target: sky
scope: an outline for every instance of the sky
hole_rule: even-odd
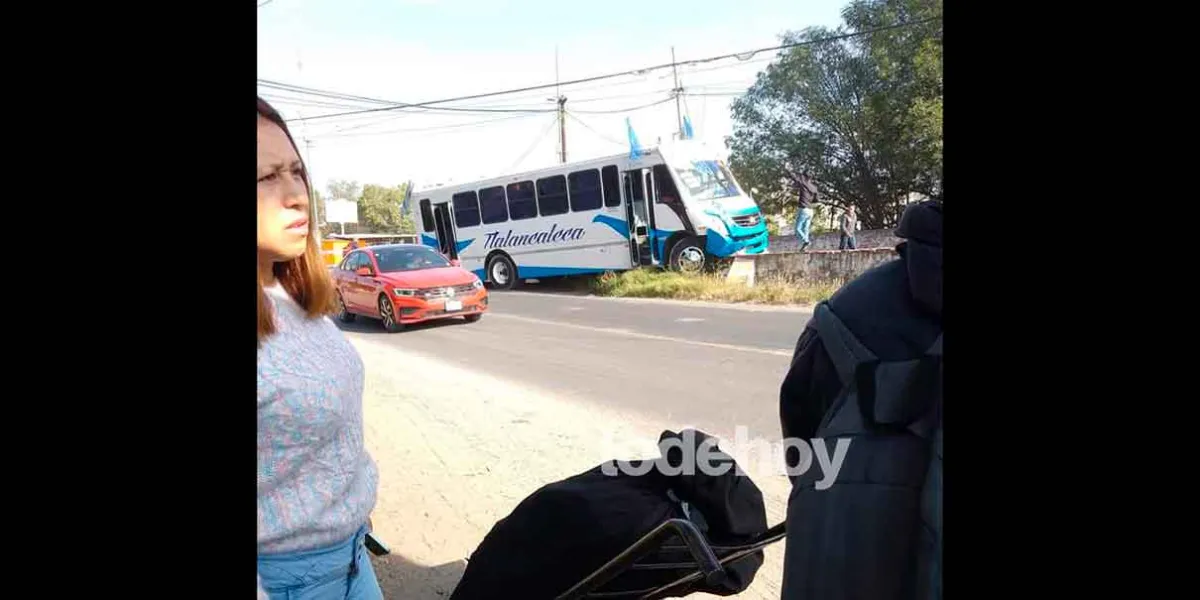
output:
[[[258,8],[258,79],[393,102],[415,103],[555,83],[671,63],[672,46],[678,63],[779,45],[779,35],[813,26],[837,27],[845,0],[690,0],[608,0],[601,2],[530,0],[272,0]],[[529,108],[551,111],[544,113],[472,113],[418,110],[372,112],[362,115],[288,122],[317,186],[324,191],[332,179],[393,186],[412,180],[417,189],[551,166],[559,162],[559,135],[553,97],[566,96],[566,145],[568,162],[629,152],[625,121],[628,117],[642,146],[668,139],[679,129],[671,68],[601,81],[445,104],[440,106],[500,109]],[[681,111],[689,117],[696,135],[720,147],[733,129],[728,107],[776,54],[766,51],[744,60],[734,58],[698,65],[680,65]],[[324,98],[259,86],[258,92],[290,120],[380,106],[366,102]]]

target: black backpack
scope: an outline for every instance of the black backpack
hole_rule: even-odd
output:
[[[693,521],[712,545],[735,546],[752,542],[767,530],[766,513],[762,493],[748,477],[738,475],[737,462],[714,445],[712,455],[734,466],[722,476],[710,476],[703,473],[668,475],[653,468],[641,475],[604,473],[604,464],[537,489],[494,525],[470,557],[464,573],[449,600],[483,600],[503,599],[552,600],[588,576],[668,519],[680,518]],[[682,597],[698,592],[729,597],[747,589],[764,560],[761,550],[728,566],[725,580],[714,585],[699,581],[672,591],[667,597]],[[606,592],[654,589],[679,580],[697,569],[685,566],[624,572],[603,587]],[[639,562],[661,565],[686,565],[692,559],[677,536]],[[670,437],[699,444],[710,437],[702,431],[662,432],[659,445],[671,466],[680,466],[683,456],[663,443]],[[634,467],[644,467],[644,460],[623,461]]]
[[[814,326],[842,383],[842,391],[825,415],[815,437],[825,440],[831,456],[839,439],[851,440],[835,481],[825,490],[815,485],[824,476],[821,469],[810,469],[795,480],[788,507],[783,599],[941,600],[942,346],[940,327],[935,342],[924,352],[905,361],[882,361],[862,343],[831,310],[828,303],[821,303],[814,313]]]

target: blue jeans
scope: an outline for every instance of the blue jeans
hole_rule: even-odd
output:
[[[797,216],[795,228],[798,241],[803,245],[810,243],[810,229],[813,212],[812,208],[800,209]]]
[[[259,555],[257,563],[261,584],[271,600],[382,600],[383,596],[364,543],[367,530],[365,525],[351,538],[333,547],[314,550],[274,555]]]

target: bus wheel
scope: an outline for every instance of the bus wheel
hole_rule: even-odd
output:
[[[496,289],[511,290],[516,286],[517,280],[517,274],[516,267],[508,257],[502,254],[498,254],[489,261],[487,269],[488,279]]]
[[[671,269],[686,273],[697,273],[702,271],[707,267],[708,257],[704,249],[702,238],[686,238],[676,243],[672,248],[669,259],[669,265]]]

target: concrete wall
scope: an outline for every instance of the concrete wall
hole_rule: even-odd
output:
[[[794,278],[847,281],[867,270],[885,262],[895,259],[897,255],[892,247],[841,251],[818,251],[778,253],[774,252],[753,256],[754,264],[754,279],[757,283],[770,278]]]
[[[901,240],[893,235],[893,229],[881,229],[877,230],[862,230],[857,232],[856,241],[858,249],[879,248],[894,248]],[[782,253],[799,251],[799,244],[795,234],[769,236],[768,247],[768,253]],[[840,241],[840,234],[836,232],[829,232],[812,236],[808,250],[836,250]]]

